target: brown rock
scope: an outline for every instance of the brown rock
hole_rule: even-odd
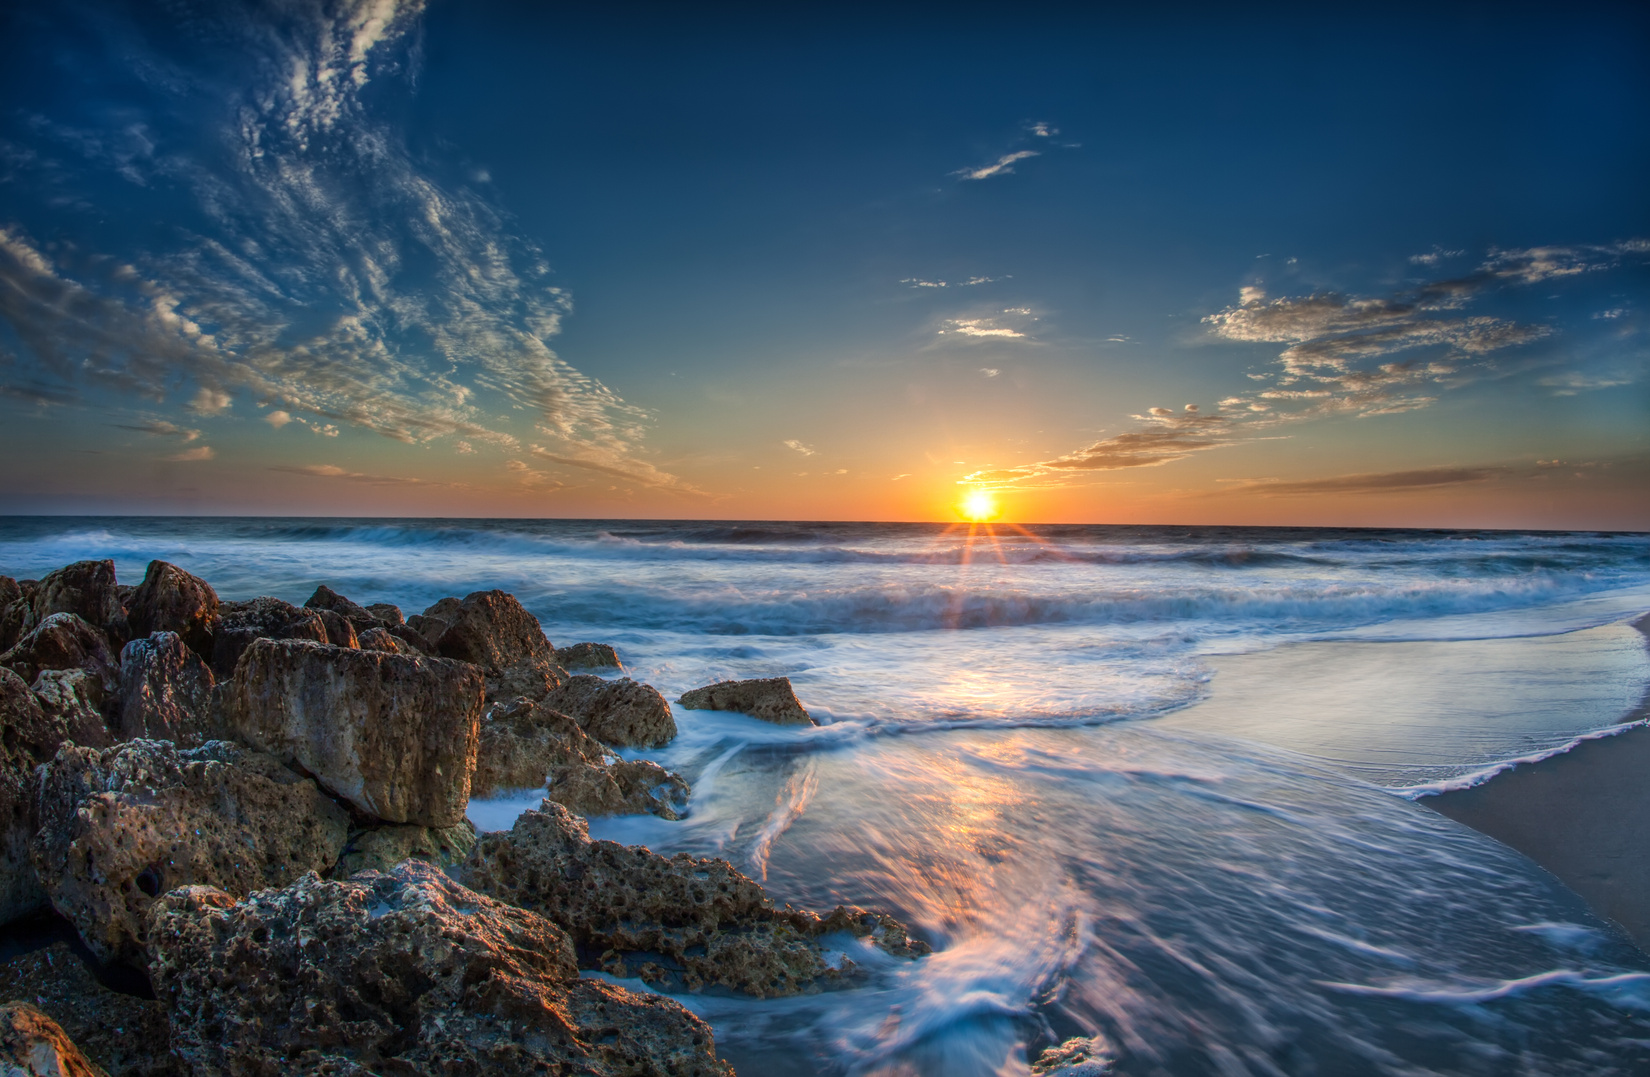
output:
[[[389,825],[353,833],[333,875],[344,879],[362,870],[387,871],[408,858],[428,861],[443,869],[456,866],[464,861],[474,847],[477,836],[474,826],[466,819],[451,827],[431,828],[406,825]]]
[[[373,603],[366,607],[367,612],[371,614],[381,626],[401,625],[405,623],[405,619],[401,610],[398,606],[387,603]]]
[[[304,607],[333,612],[348,620],[357,631],[378,626],[379,620],[368,610],[322,583],[306,602]]]
[[[48,616],[22,637],[15,646],[0,656],[0,663],[31,683],[42,670],[85,668],[96,675],[106,693],[113,693],[118,685],[118,667],[102,632],[75,614],[56,613]]]
[[[488,699],[508,700],[520,697],[538,700],[565,679],[565,671],[555,664],[554,650],[538,622],[514,597],[500,590],[472,593],[455,607],[445,606],[446,599],[432,608],[451,612],[439,637],[431,637],[437,652],[443,656],[477,664],[486,674]]]
[[[351,648],[359,647],[358,637],[352,624],[347,618],[335,611],[322,609],[314,611],[320,618],[325,629],[327,642],[336,646]]]
[[[818,725],[797,700],[788,677],[721,682],[689,691],[677,701],[686,709],[706,709],[738,712],[777,724]]]
[[[43,670],[36,677],[31,689],[47,716],[61,727],[65,739],[87,747],[108,747],[118,739],[108,727],[103,714],[106,699],[101,680],[90,669]]]
[[[31,601],[32,625],[37,625],[53,614],[71,613],[108,634],[115,647],[124,642],[127,632],[126,612],[118,596],[113,560],[87,560],[74,563],[49,573],[41,579]]]
[[[0,1064],[6,1077],[108,1077],[106,1071],[90,1062],[68,1036],[51,1018],[29,1003],[14,1002],[0,1005]]]
[[[466,890],[429,865],[409,860],[388,873],[366,872],[340,882],[308,876],[283,890],[260,892],[240,903],[209,887],[190,887],[167,894],[150,913],[151,976],[170,1009],[174,1052],[198,1074],[347,1073],[497,1075],[553,1074],[732,1077],[732,1068],[716,1060],[710,1028],[667,998],[632,994],[604,982],[579,978],[567,936],[546,919]]]
[[[405,645],[404,650],[408,653],[418,653],[435,656],[436,652],[433,645],[419,632],[406,624],[392,624],[386,626],[384,630]]]
[[[587,668],[608,668],[623,669],[614,648],[610,645],[588,642],[582,642],[554,650],[555,662],[568,670]]]
[[[1104,1077],[1114,1072],[1115,1053],[1109,1042],[1103,1036],[1087,1037],[1075,1037],[1043,1050],[1031,1066],[1031,1077]]]
[[[23,634],[30,615],[29,603],[16,579],[8,576],[0,576],[0,653],[10,649]]]
[[[608,680],[589,674],[574,675],[544,698],[544,703],[554,709],[573,716],[587,733],[601,741],[618,746],[661,747],[675,738],[677,729],[668,704],[656,689],[630,679]]]
[[[39,825],[36,767],[54,755],[63,738],[63,727],[44,713],[39,701],[22,679],[8,669],[0,668],[0,923],[7,922],[45,904],[46,896],[29,856],[29,843]]]
[[[675,821],[685,809],[691,790],[686,780],[651,761],[616,759],[605,764],[571,763],[552,766],[546,778],[546,798],[586,817],[649,813]]]
[[[440,600],[419,614],[415,614],[408,618],[406,623],[415,630],[433,646],[457,615],[462,604],[460,599],[450,596]]]
[[[759,997],[790,994],[822,985],[837,985],[858,972],[847,957],[834,967],[825,958],[818,940],[824,934],[841,930],[866,938],[895,956],[916,957],[930,950],[890,917],[842,906],[825,918],[804,910],[774,907],[761,887],[722,859],[698,859],[682,853],[667,859],[643,847],[589,840],[587,823],[548,800],[537,810],[522,814],[511,831],[483,834],[460,873],[467,886],[511,904],[541,912],[567,930],[582,951],[602,953],[602,968],[625,976],[627,959],[639,954],[664,955],[675,967],[667,971],[645,958],[657,977],[679,982],[694,991],[709,983],[742,990]]]
[[[469,795],[483,691],[480,671],[468,664],[440,659],[343,648],[303,641],[257,640],[247,649],[233,682],[226,687],[224,717],[239,739],[286,762],[301,766],[329,790],[380,820],[436,827],[452,826],[463,819]]]
[[[211,665],[214,675],[222,681],[232,677],[242,653],[257,639],[300,639],[329,642],[325,625],[316,611],[297,607],[277,598],[265,596],[245,602],[231,602],[222,604],[220,622],[214,635]]]
[[[211,661],[214,651],[214,637],[220,618],[220,601],[212,587],[205,581],[170,563],[154,559],[149,564],[143,581],[131,594],[127,602],[128,618],[133,638],[143,638],[158,632],[174,632],[201,658]]]
[[[348,815],[314,785],[271,758],[221,740],[185,752],[166,742],[140,739],[101,751],[66,744],[48,766],[41,788],[40,829],[31,848],[34,863],[55,909],[71,921],[100,960],[130,960],[142,954],[143,915],[156,896],[178,886],[204,882],[238,894],[287,883],[309,870],[329,868],[337,861],[348,831]]]
[[[143,738],[169,740],[186,749],[199,746],[217,735],[210,706],[215,682],[210,669],[176,632],[165,631],[129,642],[122,651],[120,687],[115,708],[115,728],[122,739]]]
[[[397,654],[419,653],[383,627],[374,627],[361,632],[358,638],[359,648]]]
[[[110,990],[98,981],[67,943],[59,942],[0,965],[0,1000],[22,1000],[33,1004],[58,1024],[90,1060],[116,1077],[183,1077],[183,1071],[171,1056],[169,1027],[164,1003]]]

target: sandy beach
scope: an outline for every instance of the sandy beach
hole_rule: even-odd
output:
[[[1620,733],[1580,742],[1568,751],[1509,769],[1481,785],[1425,798],[1420,803],[1497,839],[1527,855],[1575,890],[1601,915],[1622,926],[1641,948],[1650,951],[1650,783],[1650,727],[1637,724],[1650,717],[1649,697],[1623,719]],[[1650,637],[1649,614],[1634,623],[1636,629]]]

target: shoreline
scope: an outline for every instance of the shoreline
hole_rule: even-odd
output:
[[[1516,761],[1479,784],[1416,798],[1416,802],[1516,849],[1566,884],[1587,902],[1595,913],[1621,927],[1640,949],[1650,954],[1650,782],[1650,724],[1649,693],[1614,726],[1579,740],[1567,749],[1532,761]],[[1632,626],[1650,641],[1650,613],[1633,620]]]

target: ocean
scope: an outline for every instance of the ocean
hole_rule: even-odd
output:
[[[1552,753],[1631,714],[1650,689],[1645,640],[1629,623],[1650,609],[1650,534],[1160,527],[361,519],[9,518],[0,522],[0,573],[29,578],[83,557],[113,557],[121,581],[136,584],[150,558],[168,559],[209,580],[226,599],[272,594],[300,604],[322,582],[362,603],[388,601],[414,613],[444,596],[497,587],[516,594],[556,643],[612,642],[631,675],[675,696],[718,679],[788,675],[819,728],[777,727],[736,715],[676,710],[681,736],[652,757],[694,783],[687,817],[596,819],[594,836],[728,859],[783,901],[824,910],[846,901],[891,911],[936,946],[933,957],[903,964],[843,940],[869,974],[855,989],[768,1001],[703,994],[678,999],[713,1025],[719,1048],[745,1075],[1023,1075],[1039,1049],[1072,1036],[1102,1036],[1123,1074],[1597,1074],[1650,1072],[1650,960],[1552,877],[1521,855],[1426,808],[1426,793],[1481,781],[1506,760]],[[504,828],[536,795],[471,804],[478,827]]]

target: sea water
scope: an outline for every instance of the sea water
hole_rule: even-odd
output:
[[[594,836],[729,859],[783,901],[824,910],[845,901],[893,912],[936,947],[922,962],[896,962],[846,936],[829,944],[867,971],[856,988],[772,1001],[703,993],[678,998],[714,1026],[719,1049],[746,1074],[1022,1075],[1042,1048],[1073,1036],[1098,1037],[1124,1074],[1590,1074],[1650,1072],[1650,961],[1557,881],[1520,855],[1425,808],[1428,790],[1478,780],[1500,761],[1553,751],[1630,715],[1650,685],[1643,637],[1627,624],[1650,608],[1650,535],[1498,532],[550,521],[54,519],[0,521],[0,572],[27,578],[83,557],[114,557],[121,580],[137,583],[149,558],[168,559],[210,580],[226,599],[272,594],[300,603],[322,581],[362,603],[390,601],[413,613],[446,595],[499,586],[519,596],[555,642],[613,642],[631,674],[668,696],[720,679],[788,675],[819,727],[775,727],[740,715],[676,710],[680,736],[652,757],[694,783],[690,811],[676,823],[647,816],[594,820]],[[472,804],[478,826],[503,829],[536,795]]]

